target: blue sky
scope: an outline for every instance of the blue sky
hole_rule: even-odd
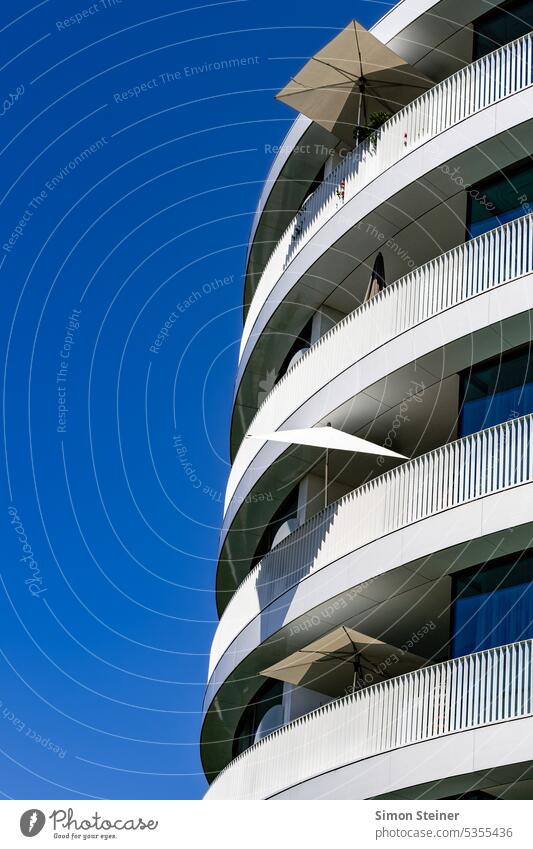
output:
[[[294,114],[272,96],[308,58],[354,16],[369,25],[390,7],[378,2],[328,4],[244,1],[203,4],[132,0],[49,0],[36,4],[24,1],[1,6],[0,259],[3,410],[0,686],[0,793],[11,798],[197,798],[205,789],[198,744],[208,653],[216,621],[213,587],[224,486],[228,472],[228,428],[239,338],[245,248],[256,201],[272,159],[269,149],[282,141]],[[240,66],[209,71],[209,63],[240,59]]]

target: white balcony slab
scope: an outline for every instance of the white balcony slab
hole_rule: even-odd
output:
[[[469,777],[481,772],[533,761],[533,643],[527,640],[426,667],[372,686],[330,703],[281,728],[257,743],[229,764],[212,784],[207,794],[207,799],[324,798],[367,798],[397,793],[409,789],[416,798],[416,787],[452,777]],[[516,682],[516,699],[512,706],[502,695],[506,690],[508,677]]]

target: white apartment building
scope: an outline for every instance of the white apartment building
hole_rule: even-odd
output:
[[[426,92],[398,110],[371,136],[354,147],[301,113],[280,146],[259,200],[248,247],[243,330],[231,428],[232,466],[226,493],[216,588],[220,619],[212,646],[201,743],[203,765],[210,784],[206,799],[364,799],[533,798],[533,205],[533,0],[492,3],[482,0],[401,0],[370,31],[432,82]],[[339,451],[249,436],[328,425],[404,455],[405,459]]]

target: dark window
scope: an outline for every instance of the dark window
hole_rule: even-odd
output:
[[[477,365],[461,375],[460,396],[459,436],[464,436],[517,417],[533,412],[533,354],[530,345]]]
[[[372,278],[376,281],[379,291],[385,288],[386,284],[385,279],[385,270],[384,259],[382,253],[378,252],[375,260],[372,274]]]
[[[253,744],[256,732],[262,719],[270,708],[282,703],[283,682],[269,679],[259,690],[251,703],[245,708],[237,726],[233,743],[232,757],[234,758]]]
[[[325,176],[325,161],[320,168],[314,180],[310,184],[306,192],[298,209],[301,209],[307,200],[310,196],[321,184],[324,180]]]
[[[445,797],[444,796],[443,800],[465,800],[469,799],[480,800],[490,800],[494,801],[496,797],[487,792],[480,790],[475,790],[471,791],[466,791],[461,794]]]
[[[533,0],[512,0],[512,2],[502,4],[484,14],[474,21],[473,61],[524,35],[533,29]]]
[[[452,656],[456,657],[533,637],[533,551],[529,550],[521,555],[502,558],[486,566],[467,570],[453,576],[452,603]]]
[[[469,238],[473,238],[502,224],[533,211],[533,160],[530,156],[526,159],[500,171],[488,178],[468,188],[467,228]]]
[[[384,258],[381,252],[378,252],[375,259],[371,276],[363,301],[364,302],[374,297],[386,287]]]
[[[288,369],[294,356],[300,351],[304,352],[308,350],[311,344],[312,324],[313,320],[311,317],[293,343],[281,365],[275,383],[277,383],[284,375]]]
[[[268,524],[267,524],[256,549],[251,564],[250,570],[252,570],[262,558],[265,554],[269,552],[276,534],[280,527],[288,520],[297,516],[298,504],[299,486],[296,486],[285,499],[277,510]]]

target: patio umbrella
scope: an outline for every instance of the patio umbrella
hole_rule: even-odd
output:
[[[249,433],[246,438],[253,438],[290,444],[306,445],[331,449],[348,451],[354,453],[363,453],[391,457],[404,460],[409,459],[403,455],[364,439],[351,435],[328,425],[309,428],[280,430],[268,433]]]
[[[327,506],[328,474],[329,450],[342,450],[354,453],[362,453],[389,457],[404,460],[409,459],[403,455],[359,437],[354,436],[334,428],[329,425],[311,428],[282,430],[269,433],[249,433],[246,438],[253,438],[290,444],[313,446],[326,449],[325,464],[325,506]]]
[[[425,92],[433,83],[423,74],[409,64],[356,21],[352,20],[341,32],[307,62],[304,66],[275,97],[284,102],[352,145],[358,140],[358,128],[367,124],[367,119],[371,114],[384,111],[393,113]]]
[[[345,626],[341,626],[294,653],[282,661],[262,671],[262,675],[284,681],[297,686],[306,686],[329,695],[337,695],[347,684],[353,692],[369,684],[419,668],[425,663],[424,658]]]

